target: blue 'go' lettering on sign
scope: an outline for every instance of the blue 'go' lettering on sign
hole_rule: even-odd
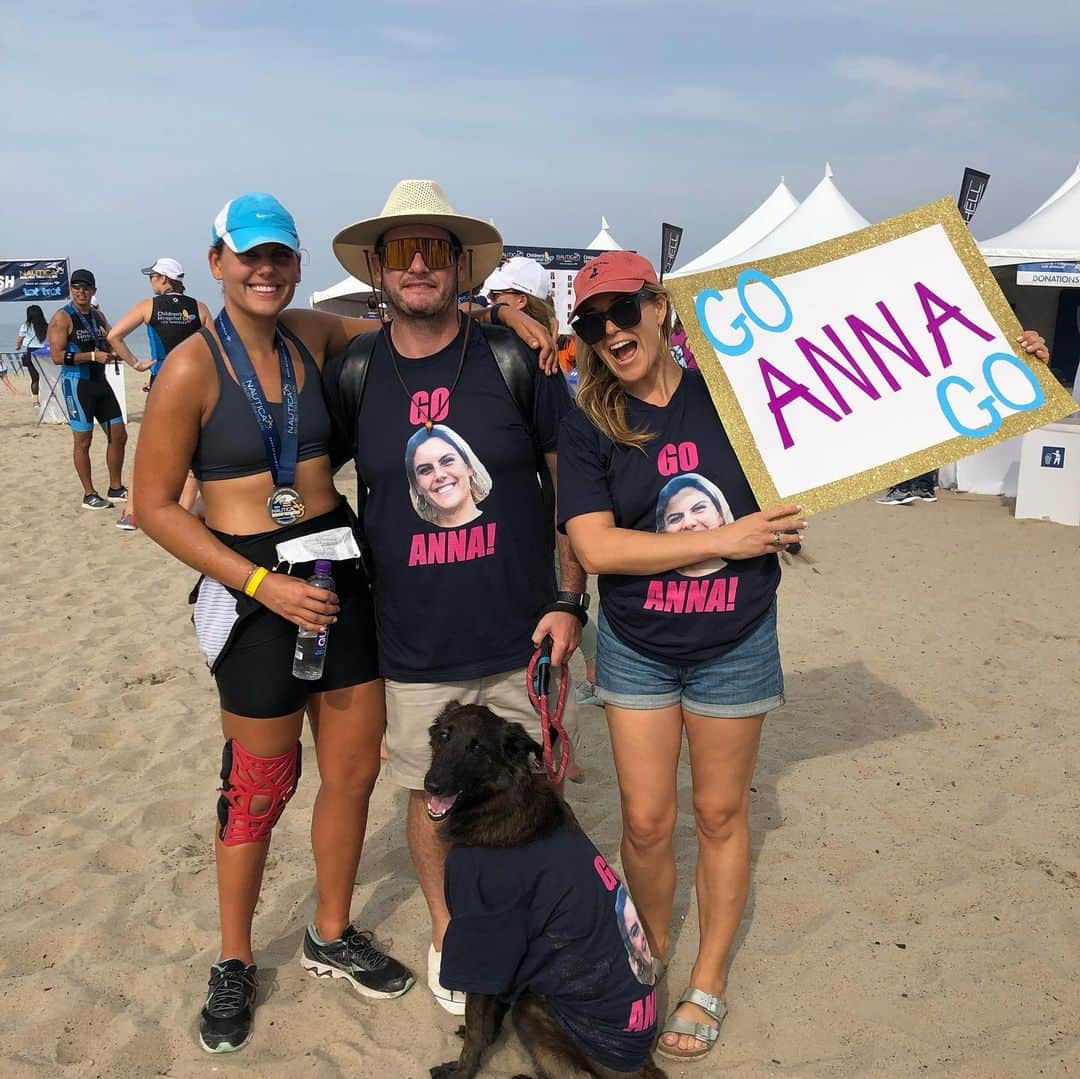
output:
[[[990,394],[978,402],[978,408],[991,418],[983,427],[970,427],[960,421],[950,398],[950,390],[955,386],[969,394],[975,392],[974,385],[962,377],[955,375],[946,377],[938,384],[937,393],[938,402],[950,426],[961,435],[973,438],[984,438],[996,432],[1001,426],[1003,418],[996,406],[996,402],[1015,412],[1033,411],[1045,403],[1045,392],[1032,370],[1018,358],[1009,353],[1000,352],[989,355],[983,362],[982,373]],[[994,375],[994,367],[1000,363],[1008,363],[1022,374],[1033,391],[1033,399],[1027,403],[1020,403],[1010,400],[1001,392]]]
[[[740,314],[729,323],[729,328],[742,332],[741,339],[733,343],[722,341],[713,326],[708,314],[709,302],[721,303],[724,295],[715,289],[705,289],[695,297],[695,308],[698,321],[713,347],[725,355],[736,356],[744,355],[753,347],[754,339],[753,331],[747,326],[747,318],[765,332],[778,333],[787,330],[793,323],[793,312],[784,294],[770,277],[758,269],[749,268],[738,275],[736,287],[741,307]],[[770,290],[782,307],[783,315],[776,324],[766,321],[749,301],[747,294],[748,287],[755,283],[760,283]]]

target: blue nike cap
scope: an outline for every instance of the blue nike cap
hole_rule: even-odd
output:
[[[212,230],[212,244],[222,241],[235,253],[243,253],[261,244],[280,243],[299,253],[300,244],[294,220],[288,210],[272,195],[260,192],[251,192],[230,200],[215,217]]]

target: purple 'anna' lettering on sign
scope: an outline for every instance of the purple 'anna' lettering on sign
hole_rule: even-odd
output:
[[[850,366],[846,367],[837,359],[804,337],[798,337],[795,343],[832,397],[835,403],[845,415],[850,414],[852,409],[816,357],[820,357],[856,386],[860,390],[873,400],[878,400],[881,395],[837,335],[831,326],[827,324],[822,329],[831,342],[842,354]]]
[[[801,399],[835,422],[840,422],[843,417],[832,410],[826,404],[813,394],[806,384],[793,380],[763,357],[758,357],[758,365],[769,396],[769,407],[773,414],[780,435],[783,448],[788,449],[795,444],[782,410],[794,402]],[[774,380],[788,387],[786,391],[778,395],[775,391]]]
[[[885,363],[872,341],[889,350],[924,377],[930,377],[930,371],[884,302],[878,302],[876,306],[899,341],[900,346],[890,340],[858,316],[853,314],[846,317],[845,321],[864,350],[871,358],[891,389],[895,391],[900,390],[900,384]]]
[[[943,368],[951,367],[952,361],[941,330],[942,325],[951,320],[958,321],[967,329],[985,341],[992,341],[995,335],[981,328],[964,316],[959,306],[942,299],[925,285],[917,281],[914,286],[927,320],[927,329],[934,339]],[[940,315],[934,313],[933,304],[942,310]]]

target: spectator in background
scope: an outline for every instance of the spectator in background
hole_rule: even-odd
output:
[[[550,273],[536,261],[518,256],[509,259],[500,266],[485,280],[482,290],[489,298],[492,305],[505,304],[517,310],[521,310],[537,321],[548,327],[554,340],[558,338],[559,332],[558,322],[551,296],[552,287]]]
[[[47,323],[42,308],[37,304],[27,306],[25,320],[19,328],[15,349],[23,352],[22,365],[29,373],[31,384],[31,393],[36,407],[39,403],[39,372],[32,356],[33,350],[47,345]]]

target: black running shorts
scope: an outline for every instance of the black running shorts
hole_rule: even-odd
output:
[[[337,622],[330,629],[322,678],[310,682],[291,675],[298,626],[260,605],[242,616],[213,668],[222,709],[249,718],[272,718],[290,714],[304,706],[309,695],[369,682],[379,677],[374,611],[368,580],[363,566],[354,562],[334,562],[332,570],[340,606]],[[214,535],[258,564],[271,568],[276,562],[275,543],[301,535],[356,522],[344,501],[339,509],[285,529],[253,536]],[[314,564],[298,564],[292,568],[292,575],[306,579],[314,574]]]

